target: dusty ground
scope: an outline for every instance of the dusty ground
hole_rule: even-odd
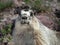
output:
[[[60,45],[60,32],[58,32],[57,35],[58,41],[58,45]]]

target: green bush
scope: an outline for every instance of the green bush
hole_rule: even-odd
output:
[[[11,7],[13,3],[11,2],[13,1],[9,1],[5,3],[1,2],[0,3],[0,10],[2,10],[8,7]]]
[[[24,2],[32,7],[33,10],[34,8],[37,12],[41,11],[45,11],[49,9],[49,5],[48,7],[46,6],[45,5],[43,1],[44,0],[33,0],[35,1],[29,0],[24,0]],[[42,5],[43,5],[43,6],[42,7]]]
[[[12,38],[12,37],[10,34],[9,36],[7,35],[11,33],[11,28],[12,24],[9,24],[5,26],[6,27],[1,30],[0,31],[3,36],[0,38],[0,41],[4,41],[4,38],[9,38],[6,40],[10,41]]]
[[[24,0],[25,3],[29,5],[34,9],[38,11],[41,9],[42,0],[33,0],[35,1],[29,0]]]

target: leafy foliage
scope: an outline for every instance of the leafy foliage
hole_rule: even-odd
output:
[[[11,26],[13,25],[9,24],[5,26],[6,27],[1,30],[0,31],[1,34],[3,35],[0,39],[0,41],[4,41],[4,40],[6,37],[9,42],[11,39],[12,39],[10,35],[9,36],[7,35],[11,33]]]
[[[24,0],[26,4],[30,5],[33,9],[38,10],[42,9],[41,8],[42,0],[32,0],[34,1],[30,0]]]
[[[8,7],[11,7],[13,3],[11,2],[13,1],[9,1],[5,3],[0,2],[0,10],[2,10]]]
[[[45,6],[44,0],[24,0],[26,4],[30,5],[32,8],[33,9],[37,11],[35,12],[38,12],[50,10],[49,7],[51,6]],[[49,4],[48,3],[48,5],[49,5]]]
[[[56,22],[60,25],[60,21]]]

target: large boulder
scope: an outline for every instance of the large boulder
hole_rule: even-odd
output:
[[[44,25],[53,30],[57,30],[57,28],[58,26],[56,17],[52,15],[47,14],[49,13],[45,14],[44,13],[37,16],[37,17]]]

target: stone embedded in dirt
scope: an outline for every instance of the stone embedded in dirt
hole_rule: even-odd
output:
[[[53,18],[48,17],[50,16],[42,15],[38,15],[37,17],[44,25],[53,30],[55,30],[55,27],[57,30],[57,26],[56,23],[51,19]]]

